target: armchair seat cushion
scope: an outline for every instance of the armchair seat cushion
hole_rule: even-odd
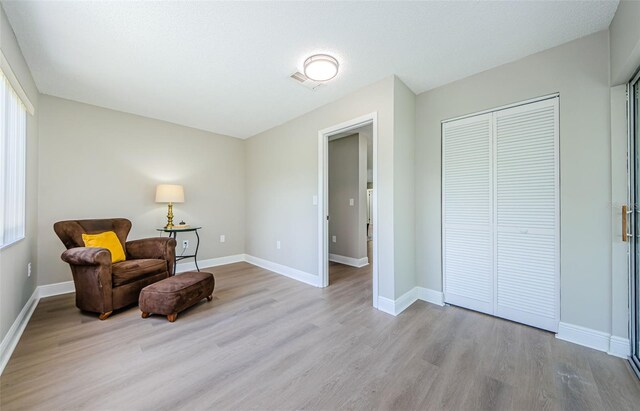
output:
[[[131,283],[150,276],[166,272],[168,269],[166,260],[158,259],[138,259],[134,260],[127,260],[112,264],[112,277],[113,287],[116,287]]]

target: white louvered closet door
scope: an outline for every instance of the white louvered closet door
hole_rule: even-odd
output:
[[[558,97],[548,99],[449,122],[442,123],[443,151],[443,215],[443,270],[445,302],[494,315],[556,332],[559,320],[559,160]]]
[[[494,171],[496,178],[495,197],[495,250],[496,256],[495,315],[552,331],[557,331],[559,316],[559,240],[558,97],[551,99],[494,112]]]
[[[482,115],[443,124],[443,244],[444,293],[446,302],[483,312],[492,314],[494,309],[493,226],[492,157],[492,114]]]

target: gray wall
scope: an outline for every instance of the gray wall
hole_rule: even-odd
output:
[[[420,251],[416,257],[418,285],[442,291],[441,256],[441,141],[440,124],[442,120],[556,92],[560,93],[561,252],[561,321],[607,332],[611,331],[611,163],[609,63],[609,38],[606,30],[421,94],[417,97],[416,185],[417,207],[417,247]]]
[[[157,183],[171,183],[182,184],[185,190],[185,203],[174,205],[174,221],[184,220],[191,225],[202,225],[199,260],[244,253],[245,161],[242,140],[54,97],[42,95],[40,102],[40,173],[38,246],[38,260],[47,270],[41,270],[38,283],[45,284],[71,280],[70,268],[59,259],[64,247],[52,230],[54,222],[65,219],[127,217],[134,223],[129,239],[159,235],[154,229],[166,223],[167,205],[154,203],[155,187]],[[220,243],[218,237],[225,233],[226,243]],[[195,241],[191,236],[190,247],[195,247]],[[182,252],[180,243],[176,252]]]
[[[330,141],[328,149],[328,167],[329,213],[330,217],[329,226],[329,253],[355,259],[361,259],[367,257],[366,242],[366,140],[358,134],[349,136]],[[360,159],[364,143],[364,163]],[[355,204],[350,205],[351,198]],[[337,238],[333,243],[333,236]]]
[[[318,276],[318,209],[313,204],[313,196],[318,195],[318,131],[372,112],[378,112],[378,164],[379,228],[379,295],[394,299],[394,249],[393,192],[394,188],[393,169],[394,130],[393,93],[395,79],[391,76],[336,101],[246,140],[246,243],[247,254],[291,267]],[[281,249],[276,249],[276,240],[281,240]]]
[[[627,83],[640,65],[640,1],[624,0],[620,2],[613,20],[610,26],[610,47],[611,69],[611,85],[618,85]]]
[[[415,154],[416,96],[409,88],[396,77],[394,77],[394,219],[395,271],[395,298],[397,299],[416,285],[415,270],[416,245],[415,218],[416,205],[415,200]]]
[[[0,5],[0,47],[15,74],[35,109],[34,116],[27,114],[27,135],[26,198],[26,235],[24,239],[10,246],[0,250],[0,340],[2,340],[35,289],[38,275],[37,257],[37,219],[38,155],[38,132],[39,94],[11,27]],[[27,278],[27,265],[30,261],[32,265],[32,276]]]

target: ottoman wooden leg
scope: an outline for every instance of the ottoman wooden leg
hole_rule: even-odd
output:
[[[102,321],[107,319],[112,313],[112,311],[107,311],[109,312],[102,313],[99,315],[99,319]]]
[[[212,301],[213,297],[213,295],[209,295],[208,297],[207,295],[207,299],[209,302]]]
[[[141,313],[141,317],[143,318],[147,318],[151,315],[149,314],[151,313],[147,312],[142,311]]]
[[[167,318],[169,321],[170,322],[175,322],[176,318],[177,320],[177,315],[179,314],[175,313],[174,313],[169,315],[168,314]]]

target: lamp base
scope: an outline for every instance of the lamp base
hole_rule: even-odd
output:
[[[173,220],[173,208],[172,203],[169,203],[168,206],[167,223],[164,228],[167,229],[171,229],[174,227]]]

